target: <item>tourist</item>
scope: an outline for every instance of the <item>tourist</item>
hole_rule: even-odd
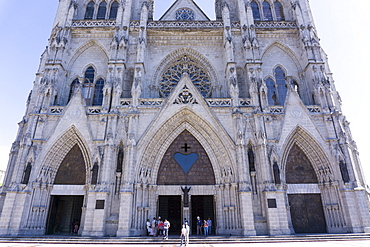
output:
[[[206,237],[208,233],[208,224],[206,220],[204,220],[203,223],[204,236]]]
[[[165,238],[163,239],[168,240],[168,235],[170,226],[170,222],[166,219],[165,218],[163,231],[164,237]]]
[[[212,221],[209,217],[207,221],[208,225],[208,235],[211,235],[212,233]]]
[[[197,222],[196,220],[197,228],[197,235],[201,235],[203,233],[201,232],[202,226],[202,222],[199,216],[197,216]]]
[[[181,238],[180,247],[184,245],[186,246],[188,243],[188,241],[186,239],[187,232],[185,224],[183,224],[181,231],[180,240]]]
[[[163,232],[164,234],[164,222],[162,221],[160,221],[158,225],[158,236],[160,237],[164,235]]]
[[[151,223],[149,219],[148,218],[146,223],[147,231],[147,236],[150,236],[151,234]]]
[[[184,224],[186,229],[186,233],[185,237],[186,241],[186,244],[189,244],[189,239],[190,231],[190,227],[187,220],[186,222],[185,220],[185,224]]]
[[[157,236],[157,222],[155,217],[154,217],[152,222],[151,225],[152,234],[151,235],[155,237]]]

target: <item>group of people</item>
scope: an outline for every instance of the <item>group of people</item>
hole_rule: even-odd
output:
[[[203,219],[205,220],[202,221],[198,215],[196,223],[197,225],[197,235],[201,235],[202,234],[202,230],[203,228],[203,233],[205,237],[208,235],[210,235],[212,232],[212,221],[209,217],[208,220]]]
[[[146,223],[147,227],[147,234],[148,236],[159,237],[163,237],[166,241],[168,238],[169,230],[170,226],[170,222],[166,219],[162,222],[160,215],[157,219],[155,216],[151,222],[148,218]],[[208,220],[201,220],[199,216],[198,216],[196,221],[197,231],[197,235],[201,235],[202,233],[206,238],[206,236],[211,234],[212,232],[212,221],[209,217]],[[190,229],[189,222],[185,219],[183,224],[182,227],[180,236],[181,242],[181,246],[184,245],[186,246],[189,242]]]
[[[147,234],[150,236],[157,237],[163,237],[166,241],[168,238],[168,233],[170,226],[170,222],[166,219],[163,221],[162,222],[160,215],[157,219],[155,216],[151,222],[148,218],[146,223],[147,227]]]

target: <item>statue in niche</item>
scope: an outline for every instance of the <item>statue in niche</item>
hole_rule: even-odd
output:
[[[239,90],[237,80],[236,72],[234,67],[231,67],[229,71],[229,82],[230,94],[232,98],[232,104],[235,108],[236,107],[239,105]]]
[[[131,91],[133,102],[133,107],[137,107],[139,104],[139,99],[141,95],[142,91],[141,84],[142,77],[141,72],[141,68],[139,67],[137,67],[135,73],[136,73],[132,87]]]

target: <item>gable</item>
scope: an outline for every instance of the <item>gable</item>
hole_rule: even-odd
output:
[[[193,0],[176,0],[173,4],[164,14],[160,19],[160,21],[208,21],[210,20],[207,16]]]

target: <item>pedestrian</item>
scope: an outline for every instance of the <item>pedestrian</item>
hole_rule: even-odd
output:
[[[212,221],[208,216],[207,224],[208,222],[208,235],[211,235],[212,233]]]
[[[168,235],[170,226],[170,222],[166,219],[165,218],[163,231],[164,237],[165,238],[163,239],[168,240]]]
[[[203,221],[203,226],[204,236],[206,237],[208,233],[208,224],[206,220]]]
[[[147,236],[150,236],[151,232],[151,223],[149,219],[148,218],[146,223],[147,231]]]
[[[165,222],[161,221],[160,222],[158,225],[158,230],[159,228],[158,235],[160,237],[164,235],[164,223]]]
[[[152,234],[155,238],[157,235],[157,221],[155,217],[154,217],[152,222],[151,223],[151,228],[152,232],[151,236]]]
[[[158,216],[157,221],[157,237],[161,236],[162,233],[160,227],[159,227],[161,220],[161,216]]]
[[[180,238],[181,239],[180,246],[180,247],[184,245],[185,246],[187,245],[186,236],[187,233],[185,232],[187,232],[185,224],[182,225],[182,226]]]
[[[189,237],[190,231],[190,227],[187,221],[185,221],[185,225],[186,233],[185,237],[186,245],[189,244]]]
[[[197,228],[197,235],[201,235],[203,233],[201,232],[202,226],[202,222],[199,216],[197,216],[197,222],[196,220]]]

